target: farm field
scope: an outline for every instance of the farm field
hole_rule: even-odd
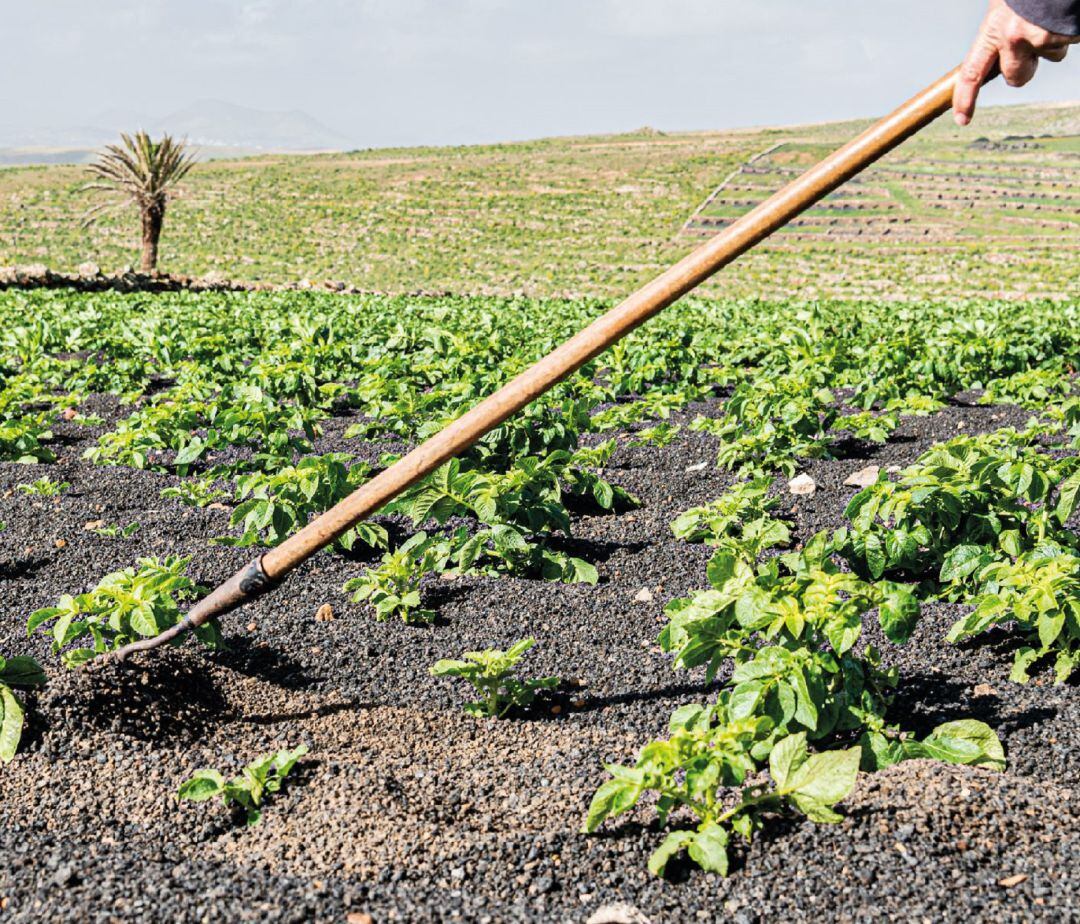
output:
[[[620,297],[661,270],[694,243],[783,183],[789,174],[849,139],[864,124],[851,122],[775,129],[665,134],[652,132],[458,148],[378,150],[319,156],[268,157],[203,163],[187,177],[166,221],[161,264],[166,271],[272,283],[337,281],[380,292],[448,291],[459,295],[502,294]],[[1080,290],[1077,178],[1080,167],[1080,104],[987,108],[975,127],[961,131],[947,121],[937,123],[786,232],[749,255],[706,287],[707,294],[725,297],[835,297],[897,300],[948,297],[1035,298]],[[80,222],[91,201],[76,191],[86,181],[83,168],[57,167],[0,168],[0,266],[44,264],[71,273],[86,260],[112,272],[136,261],[137,223],[115,214],[86,230]],[[726,177],[732,177],[704,212],[699,209]]]
[[[1043,300],[689,300],[665,312],[293,575],[282,587],[180,646],[117,665],[92,658],[173,624],[189,602],[549,350],[607,306],[602,298],[335,295],[304,292],[129,295],[10,290],[0,294],[4,424],[0,429],[0,703],[0,908],[8,921],[67,919],[204,920],[610,920],[620,902],[648,921],[805,919],[1018,920],[1067,917],[1075,906],[1080,708],[1071,679],[1080,658],[1080,398],[1074,394],[1080,330],[1074,279],[1058,265]],[[211,767],[231,778],[259,757],[289,750],[297,763],[256,808],[178,798],[197,771]],[[535,639],[491,701],[439,662]]]

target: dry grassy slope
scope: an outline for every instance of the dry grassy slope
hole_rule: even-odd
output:
[[[525,291],[534,294],[623,294],[682,254],[692,242],[679,235],[680,226],[718,182],[753,154],[774,143],[830,146],[849,138],[865,121],[773,129],[675,134],[643,133],[461,148],[417,148],[316,156],[268,157],[206,163],[189,177],[167,220],[162,266],[172,271],[274,281],[338,279],[369,288],[398,291],[432,288],[471,293]],[[1051,233],[1029,247],[1022,228],[1007,248],[977,236],[934,235],[931,241],[897,242],[869,234],[859,241],[783,238],[757,251],[710,286],[716,294],[904,297],[927,295],[1063,295],[1079,289],[1076,253]],[[88,258],[111,270],[135,261],[138,229],[130,214],[114,217],[87,231],[78,222],[89,202],[76,194],[83,175],[79,167],[25,167],[0,170],[0,265],[42,263],[69,271]],[[965,161],[970,140],[1051,133],[1061,137],[1053,151],[1028,150],[1024,158],[1036,166],[1047,158],[1073,165],[1080,156],[1080,104],[989,108],[966,133],[942,121],[889,159],[938,175]],[[993,219],[989,201],[976,189],[969,213]],[[973,170],[992,171],[984,162]]]

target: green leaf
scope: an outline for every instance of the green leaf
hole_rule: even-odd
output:
[[[867,730],[860,738],[860,746],[862,750],[860,769],[869,772],[876,772],[903,761],[906,756],[901,742],[894,740],[879,732]]]
[[[818,708],[809,686],[806,675],[802,670],[796,669],[792,672],[790,680],[791,685],[796,695],[797,704],[794,716],[795,720],[810,730],[816,730],[818,725]]]
[[[196,438],[191,441],[178,452],[174,461],[175,466],[180,466],[189,465],[197,460],[203,453],[207,447],[200,439]]]
[[[826,805],[832,805],[846,797],[855,786],[861,757],[861,748],[854,747],[844,750],[827,751],[811,755],[794,773],[782,789],[801,794]]]
[[[939,580],[944,583],[960,580],[978,570],[988,559],[987,550],[983,545],[958,545],[945,554],[939,575]]]
[[[40,626],[67,611],[63,608],[59,607],[50,607],[37,610],[28,618],[27,627],[27,636],[32,635],[35,630]]]
[[[221,773],[213,769],[200,769],[179,787],[178,798],[185,800],[199,802],[207,800],[223,793],[227,784]]]
[[[0,671],[0,681],[15,687],[35,687],[45,685],[47,678],[41,665],[33,658],[28,656],[16,656],[6,660],[6,664]]]
[[[736,559],[732,554],[725,552],[716,552],[707,564],[707,577],[714,588],[722,589],[729,579],[734,576],[736,569]]]
[[[1030,680],[1029,671],[1031,667],[1041,656],[1038,651],[1030,647],[1025,646],[1015,652],[1013,666],[1009,677],[1010,681],[1021,684],[1025,684]]]
[[[5,684],[0,683],[0,762],[7,763],[14,759],[21,736],[24,719],[24,714],[21,704],[9,687]]]
[[[808,752],[805,732],[801,732],[786,737],[775,744],[769,756],[769,763],[770,773],[779,790],[785,790],[797,769],[805,763],[808,757]]]
[[[1043,649],[1047,651],[1060,635],[1065,623],[1065,614],[1059,610],[1041,614],[1037,622],[1038,636]]]
[[[918,621],[920,610],[919,603],[909,587],[891,582],[882,582],[878,585],[884,592],[884,596],[879,606],[879,620],[886,637],[895,644],[905,644],[909,639]]]
[[[864,550],[867,566],[871,575],[875,580],[881,577],[886,567],[886,555],[880,539],[876,533],[870,533],[865,536],[864,543]]]
[[[694,832],[681,830],[670,832],[654,853],[649,857],[648,868],[653,875],[663,876],[669,861],[695,840]]]
[[[141,636],[148,638],[158,635],[160,630],[152,607],[148,605],[143,605],[133,610],[130,617],[130,624],[132,629]]]
[[[1059,486],[1058,502],[1055,509],[1055,516],[1062,525],[1073,515],[1080,497],[1080,468],[1061,482]]]
[[[70,668],[74,668],[96,657],[97,652],[90,648],[76,648],[63,653],[62,659],[66,667]]]
[[[599,579],[598,570],[590,563],[580,558],[572,557],[569,560],[572,570],[572,583],[585,583],[591,585],[596,585]]]
[[[728,858],[727,847],[729,836],[727,831],[717,823],[709,822],[700,828],[689,845],[688,850],[690,858],[700,866],[703,870],[718,873],[722,876],[726,876],[728,871]]]
[[[761,700],[765,688],[763,683],[759,680],[751,680],[739,684],[733,689],[728,704],[730,714],[733,719],[744,719],[754,714]]]
[[[825,803],[806,794],[795,792],[789,795],[790,801],[805,815],[811,820],[818,823],[838,823],[842,820],[842,816],[834,811]]]
[[[277,753],[273,759],[273,766],[280,778],[283,778],[291,772],[298,760],[307,754],[309,750],[307,746],[303,744],[292,750],[284,750]]]
[[[605,782],[598,788],[591,801],[581,833],[593,833],[606,818],[618,816],[633,807],[641,796],[641,786],[628,781],[616,778]]]
[[[952,763],[985,767],[996,770],[1004,770],[1006,765],[1004,750],[1000,740],[992,728],[980,721],[968,719],[948,722],[938,726],[921,744],[929,757]]]

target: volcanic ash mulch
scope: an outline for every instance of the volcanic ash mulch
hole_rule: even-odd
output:
[[[0,918],[20,923],[49,920],[128,921],[364,921],[584,921],[599,909],[624,902],[654,922],[811,920],[1000,921],[1070,918],[1079,900],[1080,697],[1042,675],[1023,688],[1008,682],[1012,645],[1006,636],[959,648],[942,641],[956,608],[930,605],[912,643],[899,649],[867,630],[903,675],[895,719],[915,731],[958,716],[979,717],[999,730],[1010,765],[1002,775],[918,760],[861,778],[836,827],[779,819],[748,849],[738,848],[726,880],[676,862],[666,882],[646,872],[647,857],[660,841],[649,804],[593,838],[577,833],[605,762],[632,760],[639,746],[663,733],[672,708],[710,696],[702,673],[676,673],[655,644],[666,602],[704,585],[708,549],[674,540],[668,525],[679,512],[717,497],[733,479],[714,467],[715,442],[686,429],[664,449],[621,448],[608,474],[644,501],[634,512],[578,519],[571,551],[596,563],[602,579],[596,587],[481,577],[439,582],[427,592],[440,617],[432,628],[378,622],[340,588],[363,564],[321,553],[274,593],[226,619],[230,651],[211,655],[191,643],[125,664],[67,674],[50,655],[44,638],[26,639],[25,616],[145,555],[191,554],[194,576],[208,586],[237,569],[252,552],[206,544],[228,530],[228,510],[190,510],[158,495],[175,478],[81,463],[75,437],[54,466],[0,465],[0,492],[46,474],[73,487],[56,501],[14,494],[0,497],[0,651],[33,653],[49,666],[50,686],[28,696],[29,721],[21,754],[0,775]],[[936,440],[1026,421],[1026,412],[955,405],[930,418],[907,420],[888,445],[808,466],[819,490],[810,497],[783,496],[799,540],[839,523],[853,489],[842,482],[862,466],[907,464]],[[505,721],[478,721],[461,713],[469,689],[427,673],[436,660],[532,635],[539,644],[521,663],[528,674],[562,676],[564,688],[530,714]],[[197,767],[214,766],[232,774],[260,753],[303,743],[311,750],[254,828],[243,827],[221,803],[177,803],[175,790]],[[142,525],[130,540],[102,538],[85,526],[99,520]],[[327,602],[334,619],[314,619]]]

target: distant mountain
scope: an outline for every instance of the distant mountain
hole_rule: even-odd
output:
[[[80,125],[42,128],[17,131],[0,125],[0,146],[14,148],[85,150],[97,148],[116,139],[121,131],[131,132],[143,128],[155,135],[166,132],[204,148],[227,148],[233,151],[295,151],[338,150],[350,145],[347,138],[303,111],[266,111],[249,108],[222,101],[209,99],[195,102],[162,118],[123,109],[111,109],[98,113]]]
[[[306,113],[298,110],[279,112],[256,110],[217,100],[201,100],[160,120],[149,129],[156,133],[167,131],[175,136],[186,137],[193,143],[205,146],[245,147],[269,150],[310,150],[339,149],[347,144],[347,139]]]

